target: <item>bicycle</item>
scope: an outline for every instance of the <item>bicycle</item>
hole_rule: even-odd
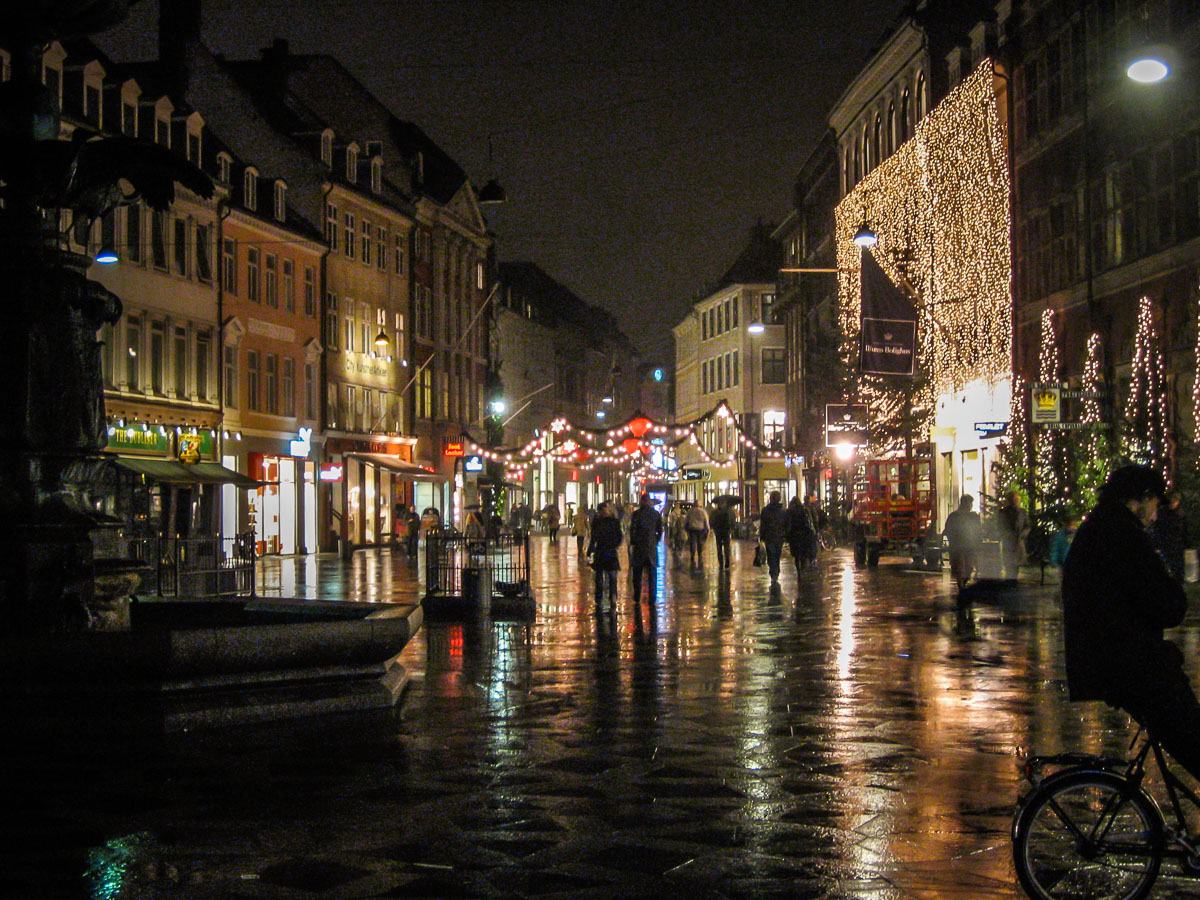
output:
[[[1024,764],[1024,776],[1033,788],[1020,800],[1012,828],[1013,857],[1020,885],[1030,896],[1042,900],[1064,900],[1068,898],[1116,898],[1137,900],[1150,894],[1164,859],[1177,860],[1183,875],[1200,878],[1200,841],[1190,834],[1182,800],[1200,811],[1200,798],[1182,782],[1168,764],[1158,741],[1146,731],[1145,742],[1132,758],[1111,758],[1074,753],[1029,757]],[[1168,824],[1158,803],[1145,788],[1146,761],[1152,754],[1168,796],[1174,824]],[[1140,726],[1130,745],[1131,752],[1145,731]],[[1059,767],[1047,775],[1043,770]]]

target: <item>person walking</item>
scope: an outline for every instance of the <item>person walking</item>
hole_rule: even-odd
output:
[[[606,586],[610,611],[615,612],[617,601],[617,573],[619,569],[619,548],[623,539],[619,522],[608,502],[604,501],[599,506],[589,529],[589,540],[586,552],[594,571],[594,586],[595,612],[600,614]]]
[[[1151,536],[1173,579],[1178,583],[1184,583],[1184,555],[1189,546],[1188,524],[1181,508],[1181,497],[1178,491],[1172,490],[1166,494],[1164,502],[1151,529]]]
[[[815,554],[813,550],[816,540],[815,526],[808,506],[802,502],[799,496],[795,496],[789,503],[786,512],[786,540],[799,578],[806,563],[811,562],[815,565]]]
[[[950,571],[960,591],[965,588],[976,570],[976,560],[982,532],[982,522],[978,513],[973,510],[974,498],[969,495],[962,495],[957,509],[949,514],[945,523],[944,531],[949,547]]]
[[[652,504],[649,493],[642,493],[640,497],[640,505],[631,515],[629,521],[629,550],[632,573],[633,601],[635,605],[641,602],[641,588],[643,571],[647,574],[649,600],[652,608],[655,600],[655,581],[658,544],[664,532],[662,517]]]
[[[719,570],[728,570],[730,566],[731,537],[733,525],[733,517],[732,508],[728,501],[722,500],[717,502],[716,506],[710,517],[710,523],[715,541],[718,566]]]
[[[577,551],[580,561],[584,559],[585,551],[588,541],[592,518],[591,511],[582,505],[572,518],[572,532],[576,538]]]
[[[561,521],[561,515],[557,505],[549,504],[544,511],[547,530],[550,545],[557,545],[558,533]]]
[[[997,519],[1004,578],[1010,581],[1017,581],[1020,566],[1025,562],[1025,549],[1026,541],[1031,529],[1028,513],[1020,506],[1020,495],[1013,490],[1007,496],[1005,505],[997,512]]]
[[[690,560],[692,567],[703,567],[703,553],[710,528],[710,522],[707,512],[701,503],[697,502],[687,512],[684,523],[687,532]]]
[[[1063,527],[1056,532],[1051,545],[1049,560],[1050,564],[1060,569],[1064,564],[1075,535],[1082,520],[1077,516],[1071,516]]]
[[[769,495],[769,501],[760,514],[760,523],[759,536],[765,547],[769,573],[773,584],[778,582],[780,571],[780,563],[783,545],[787,537],[787,516],[781,502],[780,491],[772,491]]]
[[[413,558],[417,557],[418,546],[421,527],[421,518],[417,513],[414,505],[413,507],[406,507],[405,517],[406,531],[405,539],[406,541],[406,550],[408,557]]]
[[[1185,619],[1188,602],[1182,586],[1171,577],[1147,532],[1166,488],[1161,474],[1146,466],[1127,465],[1112,471],[1100,494],[1100,501],[1080,525],[1064,564],[1062,587],[1064,647],[1068,693],[1071,701],[1102,700],[1127,712],[1160,741],[1165,749],[1194,776],[1200,776],[1200,703],[1183,668],[1184,656],[1177,644],[1164,638],[1163,630],[1179,625]]]
[[[829,516],[821,505],[816,493],[811,493],[804,507],[808,511],[813,527],[813,538],[810,545],[810,561],[815,564],[820,547],[820,535],[829,523]]]

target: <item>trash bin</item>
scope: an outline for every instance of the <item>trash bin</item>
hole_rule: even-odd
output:
[[[462,570],[461,576],[462,580],[462,598],[464,602],[474,605],[479,605],[482,600],[482,570],[478,567],[467,567]]]

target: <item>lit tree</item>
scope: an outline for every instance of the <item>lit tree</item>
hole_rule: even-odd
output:
[[[1170,484],[1171,478],[1166,411],[1166,383],[1160,335],[1154,317],[1151,300],[1144,296],[1139,303],[1130,385],[1125,404],[1120,440],[1121,454],[1137,463],[1150,466],[1160,471]]]
[[[1071,487],[1064,475],[1067,470],[1065,432],[1043,427],[1035,436],[1034,442],[1035,452],[1034,465],[1036,490],[1040,508],[1054,518],[1061,518],[1069,499]],[[1043,312],[1039,361],[1039,382],[1043,384],[1058,384],[1060,379],[1061,363],[1053,310],[1048,309]]]
[[[1080,422],[1089,426],[1073,449],[1075,483],[1070,512],[1081,517],[1094,506],[1112,465],[1112,444],[1103,417],[1103,407],[1100,397],[1105,390],[1102,359],[1102,342],[1099,334],[1093,333],[1088,340],[1082,388],[1084,395]]]
[[[1007,439],[1001,444],[997,459],[993,466],[996,487],[1000,496],[1014,490],[1021,495],[1023,505],[1028,502],[1031,461],[1029,430],[1028,400],[1030,391],[1028,383],[1019,375],[1014,375]]]

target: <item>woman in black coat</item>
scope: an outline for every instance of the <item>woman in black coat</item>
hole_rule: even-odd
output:
[[[610,609],[616,610],[617,574],[619,567],[619,550],[623,537],[619,521],[612,513],[609,503],[605,501],[600,504],[590,530],[590,538],[586,553],[590,557],[594,573],[594,587],[596,611],[600,613],[605,584],[608,585]]]
[[[787,509],[787,542],[799,577],[806,561],[815,561],[816,554],[815,549],[817,534],[809,511],[798,496],[792,498]]]

